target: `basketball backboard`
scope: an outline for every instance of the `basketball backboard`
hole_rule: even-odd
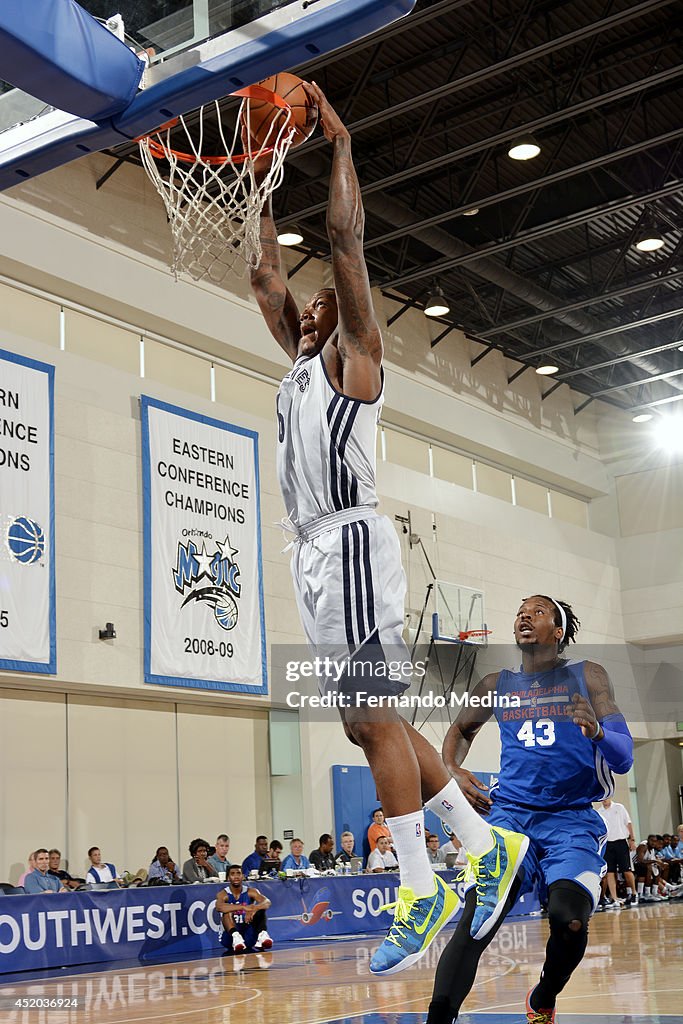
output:
[[[68,161],[139,137],[171,119],[275,73],[298,66],[370,34],[411,12],[416,0],[185,0],[85,0],[79,5],[149,63],[140,88],[129,103],[105,118],[86,119],[61,108],[59,95],[45,93],[45,74],[35,75],[37,98],[31,94],[30,83],[23,93],[0,82],[0,191]],[[31,50],[42,44],[33,29],[32,4],[0,7],[0,59],[4,40],[26,42],[27,62],[31,61]],[[54,50],[68,53],[69,36],[55,40]],[[78,28],[102,33],[88,18]],[[52,0],[52,9],[67,4],[71,0]]]
[[[462,586],[458,584],[437,579],[434,583],[435,603],[435,612],[433,616],[433,635],[435,640],[456,641],[486,646],[487,636],[483,591]]]

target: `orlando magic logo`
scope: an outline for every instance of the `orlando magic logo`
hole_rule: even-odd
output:
[[[236,598],[241,595],[240,568],[235,559],[239,549],[233,549],[227,536],[224,542],[211,542],[213,550],[207,551],[206,542],[202,542],[201,552],[193,540],[184,545],[179,542],[176,567],[172,571],[175,588],[182,596],[189,587],[189,592],[183,601],[182,608],[192,601],[205,601],[211,606],[217,623],[225,630],[231,630],[236,626],[239,614]]]
[[[294,378],[301,392],[305,392],[310,383],[310,376],[309,371],[305,368],[304,368],[296,374]]]

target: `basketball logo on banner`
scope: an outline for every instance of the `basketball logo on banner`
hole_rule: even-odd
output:
[[[7,533],[7,545],[11,555],[18,563],[29,564],[37,562],[42,558],[45,550],[45,540],[44,533],[39,524],[25,516],[21,516],[10,523]]]
[[[145,588],[145,682],[261,694],[267,692],[260,524],[257,435],[252,431],[142,397]]]

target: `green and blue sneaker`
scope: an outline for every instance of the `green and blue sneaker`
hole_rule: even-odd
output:
[[[491,830],[494,841],[493,847],[479,858],[475,858],[468,854],[469,866],[469,877],[474,880],[477,894],[477,900],[470,931],[471,936],[475,939],[482,939],[491,931],[502,913],[512,885],[520,869],[529,845],[529,838],[523,834],[492,826]]]
[[[396,973],[409,967],[423,956],[440,930],[448,923],[457,911],[460,904],[459,896],[435,873],[435,891],[433,895],[418,898],[410,887],[399,886],[397,901],[382,908],[395,910],[394,921],[386,938],[373,955],[370,965],[370,972],[380,975]]]

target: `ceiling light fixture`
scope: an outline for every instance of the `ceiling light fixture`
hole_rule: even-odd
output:
[[[642,423],[650,421],[653,417],[653,414],[647,413],[641,413],[641,414],[634,415],[632,419],[634,423]]]
[[[479,208],[474,207],[462,212],[464,217],[471,217],[477,215],[479,212]]]
[[[638,251],[645,253],[654,252],[663,247],[665,243],[662,234],[661,230],[658,226],[654,214],[648,211],[643,219],[643,223],[639,229],[635,246]]]
[[[666,415],[659,417],[658,421],[653,428],[653,432],[656,443],[662,449],[671,454],[677,454],[683,452],[683,416],[679,415]]]
[[[512,159],[520,161],[526,161],[537,157],[541,151],[541,147],[535,138],[532,135],[528,134],[519,138],[512,142],[508,151],[508,156]]]
[[[551,375],[557,372],[560,368],[556,365],[548,364],[537,367],[535,372],[540,375],[547,376]]]
[[[433,284],[424,308],[425,315],[429,317],[438,317],[446,315],[450,312],[450,306],[440,285]]]
[[[303,235],[297,225],[293,224],[279,231],[277,236],[277,240],[280,245],[287,247],[295,246],[303,242]]]

